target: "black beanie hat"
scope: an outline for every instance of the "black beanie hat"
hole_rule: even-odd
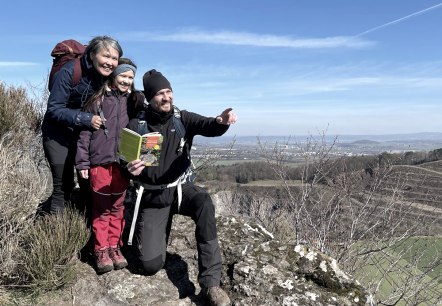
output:
[[[148,103],[155,96],[158,91],[168,88],[168,89],[172,90],[172,88],[169,81],[159,72],[154,69],[152,69],[144,74],[143,79],[144,94]]]

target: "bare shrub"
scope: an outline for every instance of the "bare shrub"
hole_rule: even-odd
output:
[[[0,305],[7,305],[8,301],[10,301],[10,297],[8,292],[2,288],[0,286]]]
[[[0,83],[0,138],[9,133],[14,135],[15,139],[28,133],[35,134],[39,133],[44,112],[44,106],[42,97],[35,93],[34,98],[29,97],[25,88],[8,87],[2,83]],[[19,135],[15,135],[18,131]]]
[[[15,256],[18,244],[18,234],[32,223],[32,219],[36,209],[45,192],[47,180],[40,170],[39,166],[43,158],[41,139],[39,135],[43,111],[42,101],[37,98],[30,100],[24,88],[5,87],[7,86],[0,82],[0,166],[2,170],[0,174],[0,284],[8,282],[8,278],[12,277],[12,272],[17,264]]]
[[[213,196],[216,207],[217,213],[230,216],[233,215],[240,215],[243,217],[250,217],[257,221],[275,236],[279,240],[287,241],[292,239],[293,231],[292,220],[289,214],[287,214],[285,210],[279,209],[279,201],[273,194],[265,193],[258,193],[251,189],[243,190],[235,190],[235,187],[230,186],[229,190],[225,190],[217,191]]]
[[[9,282],[7,279],[12,276],[17,263],[16,255],[20,239],[19,235],[21,231],[32,225],[34,214],[39,203],[45,194],[47,181],[39,170],[34,158],[34,154],[28,150],[21,148],[22,144],[10,139],[6,142],[4,138],[0,140],[0,166],[2,170],[0,173],[0,284]],[[41,144],[34,143],[35,136],[28,136],[24,135],[19,139],[27,139],[35,145],[41,146]]]
[[[88,234],[84,220],[84,216],[72,211],[68,211],[62,216],[48,216],[41,220],[35,220],[37,207],[48,194],[48,170],[43,153],[40,129],[48,91],[43,90],[39,94],[36,88],[31,88],[34,97],[30,98],[27,92],[22,88],[8,88],[1,82],[0,87],[0,166],[2,170],[0,174],[0,304],[7,303],[10,295],[9,289],[16,288],[30,287],[35,291],[53,289],[69,281],[73,275],[73,265],[71,259],[75,258],[77,252],[86,242]]]
[[[440,251],[422,255],[426,248],[418,245],[418,241],[434,234],[435,224],[440,221],[441,210],[435,207],[428,206],[422,209],[422,204],[403,198],[410,179],[406,173],[397,174],[394,167],[386,161],[366,171],[347,171],[345,163],[343,159],[333,157],[331,153],[335,142],[328,144],[325,140],[325,135],[321,135],[318,139],[312,138],[300,145],[304,159],[303,173],[300,187],[294,187],[289,183],[286,148],[288,144],[276,144],[272,151],[268,150],[269,146],[261,144],[261,150],[282,184],[286,200],[278,202],[278,208],[284,212],[276,215],[286,215],[291,221],[295,243],[307,244],[337,259],[340,265],[348,272],[360,278],[362,283],[378,300],[381,305],[416,305],[436,302],[442,300],[442,287],[440,283],[440,276],[431,275],[432,271],[441,271]],[[405,300],[413,300],[412,304],[404,304]],[[405,243],[413,240],[409,246]]]

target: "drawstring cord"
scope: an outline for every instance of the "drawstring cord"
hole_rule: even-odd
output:
[[[82,92],[81,101],[80,99],[81,103],[82,108],[87,100],[89,89],[91,86],[90,87],[91,81],[92,80],[90,80],[87,85],[86,89]]]

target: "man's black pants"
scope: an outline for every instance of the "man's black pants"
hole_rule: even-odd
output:
[[[201,287],[219,286],[220,284],[222,266],[220,249],[218,244],[214,206],[209,194],[206,190],[191,183],[187,183],[182,186],[183,198],[178,212],[176,200],[173,205],[163,208],[147,208],[142,204],[137,224],[137,237],[140,254],[140,258],[145,271],[148,275],[152,275],[159,271],[165,263],[167,242],[169,236],[173,214],[178,213],[185,216],[191,217],[194,221],[196,225],[195,235],[197,244],[199,272],[198,276],[198,280]]]

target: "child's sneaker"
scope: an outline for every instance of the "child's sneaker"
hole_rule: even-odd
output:
[[[98,273],[105,273],[110,271],[114,269],[113,263],[109,256],[109,250],[107,247],[106,249],[100,250],[95,251],[96,268]]]
[[[111,247],[109,250],[109,256],[113,263],[113,266],[116,270],[121,269],[127,266],[128,264],[127,260],[125,258],[122,254],[120,249],[117,245],[117,247]]]

